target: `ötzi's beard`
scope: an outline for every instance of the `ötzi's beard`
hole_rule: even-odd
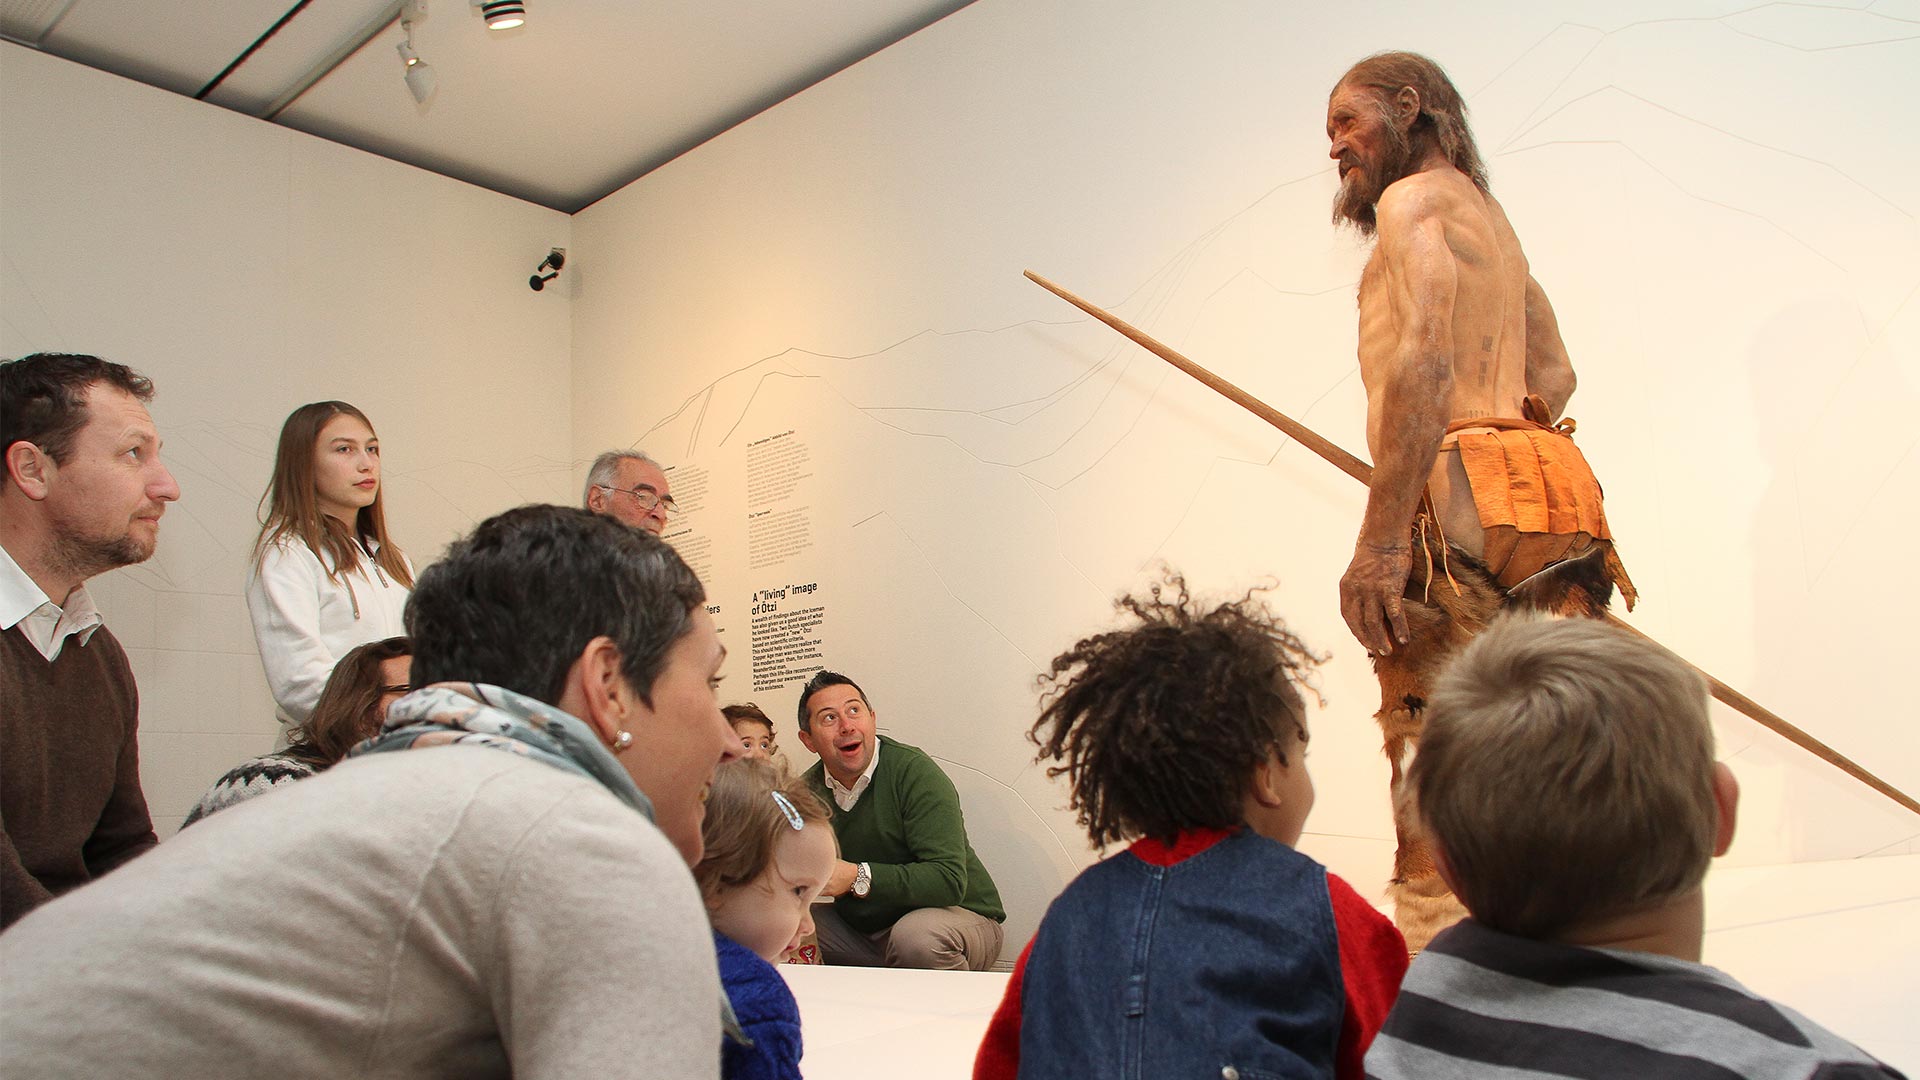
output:
[[[1376,203],[1378,195],[1371,192],[1372,185],[1358,182],[1348,183],[1343,181],[1335,197],[1332,210],[1332,219],[1335,224],[1352,226],[1363,238],[1371,238],[1377,231]]]
[[[1382,108],[1380,115],[1383,142],[1378,160],[1357,162],[1361,173],[1356,181],[1342,183],[1333,203],[1332,216],[1333,223],[1350,225],[1364,237],[1372,238],[1377,230],[1377,203],[1389,186],[1408,175],[1414,156],[1413,145],[1408,133],[1395,124]]]

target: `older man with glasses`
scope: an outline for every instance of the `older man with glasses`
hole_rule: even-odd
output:
[[[641,450],[608,450],[597,457],[589,471],[583,497],[585,509],[657,535],[663,534],[668,518],[679,509],[671,496],[666,474],[658,463]]]

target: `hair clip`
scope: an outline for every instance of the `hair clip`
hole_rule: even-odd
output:
[[[792,828],[796,831],[804,831],[804,820],[794,805],[783,793],[776,791],[771,793],[772,797]]]

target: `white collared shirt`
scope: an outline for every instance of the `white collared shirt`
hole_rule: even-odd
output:
[[[877,733],[874,737],[874,750],[868,766],[850,788],[842,785],[831,772],[823,767],[822,771],[829,789],[837,806],[843,811],[850,811],[869,787],[876,769],[880,750],[880,744]]]
[[[78,635],[81,646],[85,647],[93,633],[104,621],[83,583],[69,593],[63,606],[52,601],[0,544],[0,633],[20,625],[23,634],[50,663],[57,659],[69,635]]]

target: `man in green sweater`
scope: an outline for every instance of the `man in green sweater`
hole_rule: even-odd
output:
[[[877,717],[859,686],[843,674],[821,670],[802,689],[798,713],[799,739],[822,759],[804,777],[834,813],[833,824],[843,855],[824,892],[835,901],[815,908],[814,917],[823,954],[829,963],[868,966],[985,970],[993,964],[1002,946],[1005,914],[995,884],[969,843],[956,788],[935,762],[922,750],[876,734]]]

